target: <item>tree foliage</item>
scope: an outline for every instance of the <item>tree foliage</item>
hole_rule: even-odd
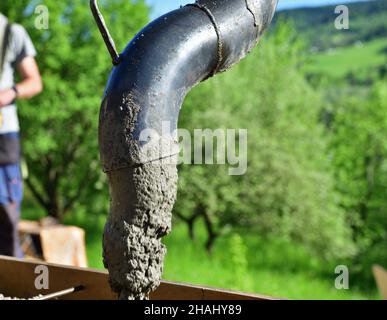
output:
[[[21,118],[24,155],[29,171],[27,182],[35,197],[49,215],[59,218],[80,204],[89,211],[99,211],[107,206],[104,178],[99,165],[97,138],[98,117],[100,101],[111,67],[111,60],[90,12],[89,1],[70,0],[66,1],[47,0],[43,2],[31,0],[19,0],[17,1],[1,1],[0,11],[9,17],[11,21],[20,23],[27,28],[38,51],[37,60],[43,76],[44,92],[38,97],[30,101],[24,101],[19,103],[19,113]],[[149,11],[144,1],[110,0],[99,3],[112,34],[120,50],[148,20]],[[35,21],[39,16],[34,12],[37,5],[47,6],[49,21],[48,30],[35,28]]]
[[[346,96],[341,98],[337,103],[331,130],[331,150],[333,158],[337,188],[340,194],[340,205],[345,210],[348,222],[354,230],[354,238],[359,249],[359,254],[357,258],[357,264],[361,266],[361,270],[369,270],[365,273],[371,278],[371,265],[377,263],[382,264],[387,262],[387,216],[386,212],[387,202],[387,86],[386,79],[382,79],[373,86],[365,99],[355,95],[351,97]]]
[[[248,172],[242,176],[229,176],[225,166],[180,166],[180,191],[175,212],[186,223],[201,217],[205,222],[209,236],[207,247],[210,248],[217,236],[226,230],[241,227],[252,230],[262,235],[272,235],[292,239],[307,246],[325,257],[351,255],[355,252],[351,237],[351,230],[346,224],[344,211],[339,207],[333,179],[333,168],[328,151],[328,140],[319,118],[323,103],[322,96],[308,84],[298,66],[303,61],[302,44],[294,38],[289,26],[283,24],[255,50],[253,54],[231,71],[196,88],[188,98],[183,108],[180,127],[195,128],[248,128]]]

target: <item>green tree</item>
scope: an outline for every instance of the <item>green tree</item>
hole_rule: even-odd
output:
[[[177,217],[192,224],[192,220],[203,219],[208,233],[207,249],[211,249],[217,236],[228,230],[241,228],[257,232],[262,236],[279,236],[305,244],[314,252],[325,257],[352,255],[354,251],[350,229],[346,224],[344,211],[339,207],[333,181],[333,167],[329,157],[327,139],[319,120],[323,102],[321,95],[308,84],[299,68],[303,60],[303,44],[296,40],[289,26],[285,24],[278,27],[272,36],[266,38],[254,53],[231,71],[200,86],[191,93],[183,108],[180,127],[191,128],[248,128],[248,172],[242,176],[228,176],[226,166],[180,166],[180,192],[175,210]]]
[[[362,265],[360,270],[364,273],[362,277],[372,281],[371,266],[375,263],[387,263],[387,145],[387,88],[386,81],[382,80],[374,84],[370,92],[365,98],[357,95],[343,97],[337,104],[332,123],[332,140],[331,147],[337,185],[340,196],[340,204],[346,212],[348,221],[354,230],[354,238],[360,250],[359,254],[355,262]]]
[[[97,137],[98,116],[100,101],[111,67],[111,61],[91,14],[88,1],[70,0],[66,1],[46,0],[42,1],[26,0],[0,2],[0,11],[9,17],[11,21],[20,23],[27,28],[38,51],[37,60],[43,76],[44,86],[44,93],[32,100],[20,102],[19,111],[21,119],[24,154],[29,170],[29,175],[26,182],[38,202],[50,216],[61,218],[77,206],[81,205],[89,211],[105,209],[107,204],[97,200],[105,198],[106,188],[99,164]],[[137,1],[121,0],[101,1],[100,5],[119,49],[123,48],[134,35],[148,20],[149,9],[142,0]],[[37,16],[34,9],[39,5],[47,6],[49,16],[48,30],[40,30],[34,27]]]

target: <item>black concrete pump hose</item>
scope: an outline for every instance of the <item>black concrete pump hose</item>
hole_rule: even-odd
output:
[[[115,63],[101,106],[99,135],[100,151],[103,168],[108,177],[111,195],[111,208],[104,232],[104,262],[109,271],[111,288],[119,294],[119,299],[147,299],[152,291],[158,287],[163,269],[163,261],[166,250],[160,239],[171,231],[171,214],[176,197],[178,175],[176,165],[170,159],[175,157],[178,152],[177,142],[174,133],[177,128],[179,112],[186,95],[196,84],[220,72],[225,71],[245,57],[256,45],[271,21],[277,5],[277,0],[199,0],[195,4],[184,6],[157,19],[144,28],[129,44],[121,55],[115,57],[115,47],[109,48]],[[111,38],[106,32],[105,42]]]

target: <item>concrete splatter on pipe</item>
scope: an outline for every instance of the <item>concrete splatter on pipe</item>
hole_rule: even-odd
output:
[[[199,0],[194,4],[186,6],[162,16],[144,28],[129,44],[121,55],[119,64],[114,67],[105,92],[101,108],[99,137],[102,166],[108,177],[111,196],[111,208],[104,232],[104,262],[109,271],[111,287],[119,294],[119,299],[148,299],[149,293],[159,286],[166,250],[160,239],[171,231],[171,214],[176,197],[177,183],[178,178],[176,165],[165,161],[178,153],[178,144],[175,137],[180,109],[186,95],[192,87],[215,74],[226,70],[246,56],[256,45],[271,21],[277,5],[277,0]],[[152,133],[144,135],[150,128]]]

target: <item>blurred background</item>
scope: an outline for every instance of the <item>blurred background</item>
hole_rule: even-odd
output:
[[[295,299],[372,299],[379,298],[371,270],[374,263],[387,267],[387,16],[387,0],[353,2],[347,1],[292,1],[282,0],[274,22],[259,46],[248,58],[229,72],[211,79],[195,88],[185,101],[179,123],[180,128],[247,128],[249,137],[248,170],[244,176],[229,176],[227,166],[179,166],[179,195],[174,211],[174,230],[165,240],[168,248],[164,279],[187,282]],[[80,226],[86,230],[87,255],[90,267],[103,269],[101,241],[109,200],[106,181],[99,164],[97,129],[100,100],[111,68],[111,62],[90,13],[88,1],[24,0],[1,0],[0,11],[13,21],[25,25],[38,51],[37,60],[43,76],[45,90],[39,97],[19,104],[23,139],[26,194],[22,212],[24,219],[35,220],[48,216],[58,219],[63,223]],[[119,50],[123,49],[133,36],[152,19],[189,1],[151,0],[147,1],[103,0],[100,5]],[[350,273],[350,290],[335,290],[335,268],[339,265],[348,266]],[[335,6],[345,2],[349,9],[349,30],[335,29]],[[39,3],[49,8],[49,28],[44,30],[35,29],[35,8]]]

